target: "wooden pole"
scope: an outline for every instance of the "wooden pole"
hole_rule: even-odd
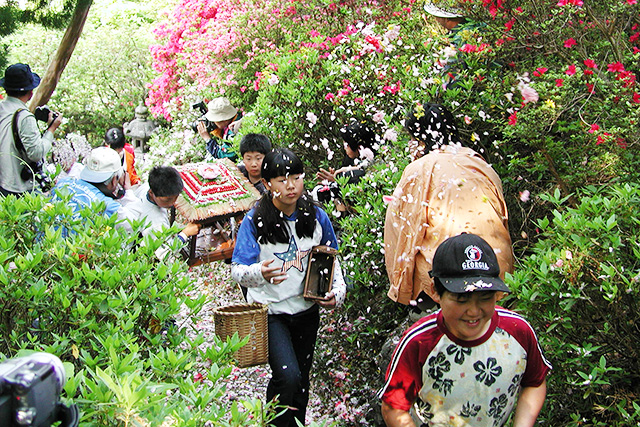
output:
[[[82,33],[90,8],[92,4],[92,0],[78,0],[74,12],[71,22],[67,28],[54,57],[50,63],[48,68],[30,103],[29,107],[33,111],[37,107],[46,104],[49,100],[59,81],[64,70],[70,59],[78,40]]]

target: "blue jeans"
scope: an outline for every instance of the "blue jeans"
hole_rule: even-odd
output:
[[[272,422],[275,427],[296,427],[296,418],[304,425],[306,410],[309,398],[309,377],[319,325],[319,307],[315,304],[313,307],[303,312],[293,315],[284,314],[268,315],[269,355],[269,362],[272,372],[272,377],[267,388],[267,402],[277,398],[278,404],[290,407],[286,412]]]

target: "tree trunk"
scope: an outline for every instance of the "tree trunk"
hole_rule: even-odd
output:
[[[57,51],[31,101],[29,106],[32,111],[38,106],[45,105],[49,100],[58,83],[63,72],[70,59],[78,40],[82,33],[90,8],[92,4],[92,0],[78,0],[74,12],[72,19],[64,34]]]

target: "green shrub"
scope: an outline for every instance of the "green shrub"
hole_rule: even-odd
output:
[[[335,225],[340,243],[341,266],[348,285],[348,291],[344,307],[322,318],[323,324],[318,342],[314,363],[318,366],[330,368],[312,370],[314,391],[330,403],[326,405],[343,426],[379,425],[381,418],[376,393],[382,385],[385,373],[378,355],[384,344],[408,315],[407,306],[396,303],[387,297],[389,285],[385,266],[383,236],[386,208],[384,197],[392,194],[407,162],[404,148],[406,141],[404,137],[401,141],[387,148],[373,164],[358,184],[346,184],[345,179],[339,179],[342,198],[350,205],[350,213],[346,214],[337,211],[332,203],[324,206]]]
[[[164,422],[181,426],[203,426],[207,421],[220,425],[261,425],[275,414],[274,406],[245,402],[228,403],[224,398],[225,389],[215,383],[231,373],[231,354],[247,341],[234,336],[223,342],[216,338],[209,343],[190,326],[196,323],[206,297],[198,293],[186,274],[187,266],[179,259],[166,262],[157,262],[154,252],[165,238],[171,241],[176,229],[168,230],[158,239],[141,244],[138,223],[131,235],[115,227],[115,217],[108,219],[96,214],[96,207],[84,209],[79,219],[73,219],[69,208],[63,201],[52,205],[44,196],[29,194],[19,199],[12,197],[0,197],[0,352],[9,358],[27,350],[45,351],[57,355],[70,369],[64,395],[80,404],[83,426],[160,425]],[[185,311],[189,322],[174,323],[175,316]],[[76,231],[66,239],[61,238],[61,226]]]
[[[640,364],[640,346],[635,338],[638,332],[640,284],[640,220],[637,214],[640,208],[640,184],[621,184],[608,187],[587,187],[578,194],[579,203],[574,207],[566,206],[567,198],[561,199],[559,191],[543,199],[555,207],[550,217],[537,221],[542,234],[531,255],[523,259],[508,283],[513,292],[506,300],[530,320],[536,329],[547,357],[554,366],[549,377],[547,404],[540,417],[546,425],[631,426],[640,422],[640,409],[637,404],[640,399],[640,375],[637,368]]]

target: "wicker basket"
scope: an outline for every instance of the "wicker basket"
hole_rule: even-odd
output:
[[[253,303],[251,304],[241,304],[215,308],[214,311],[214,318],[215,332],[218,337],[223,340],[237,332],[241,339],[249,335],[249,342],[235,353],[235,357],[238,367],[246,367],[264,364],[268,362],[268,335],[267,306],[263,304]]]

